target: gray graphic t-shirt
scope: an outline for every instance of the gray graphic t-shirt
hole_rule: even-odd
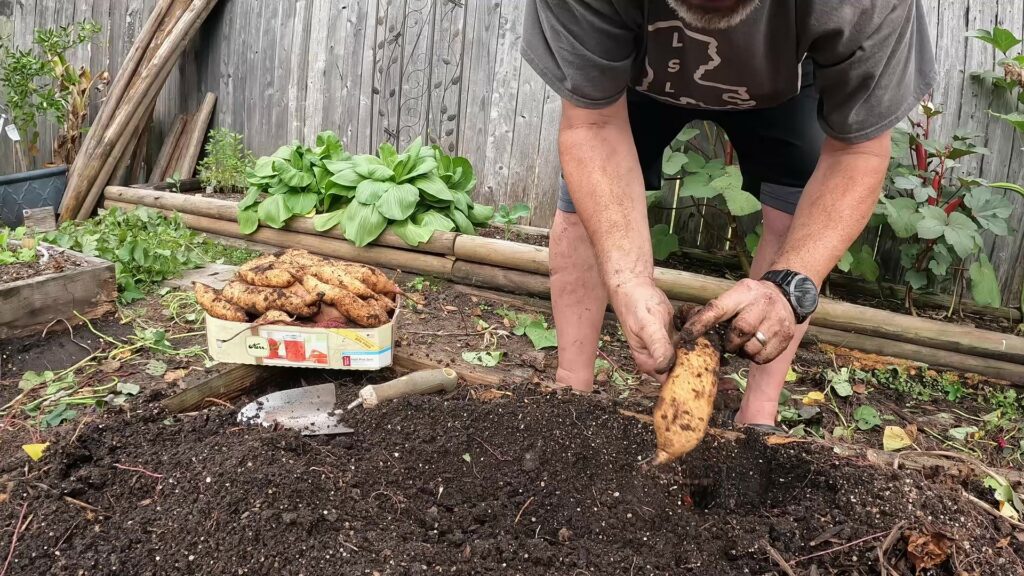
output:
[[[935,77],[934,56],[920,0],[763,0],[750,16],[732,28],[721,30],[698,29],[685,22],[665,0],[528,0],[522,50],[524,58],[555,92],[580,107],[599,108],[615,103],[630,86],[660,100],[685,107],[721,110],[743,110],[777,106],[799,93],[805,70],[811,70],[821,97],[819,115],[822,129],[836,140],[853,143],[869,140],[895,125],[931,90]]]

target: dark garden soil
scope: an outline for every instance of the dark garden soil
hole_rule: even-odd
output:
[[[63,272],[68,269],[80,267],[84,264],[78,259],[61,251],[52,251],[45,262],[38,261],[0,265],[0,285],[7,284],[31,278]]]
[[[188,195],[212,199],[237,202],[243,199],[245,195],[244,192],[224,192],[220,191],[208,192],[202,190],[187,192]]]
[[[447,398],[418,398],[351,413],[346,421],[357,430],[350,436],[309,439],[291,433],[237,429],[232,412],[222,410],[171,419],[150,410],[89,424],[77,431],[68,430],[38,465],[12,458],[2,464],[7,500],[0,508],[0,526],[14,526],[21,513],[33,519],[19,536],[10,574],[680,574],[781,574],[767,551],[770,545],[801,574],[877,574],[879,547],[898,575],[915,573],[906,553],[908,538],[943,533],[952,538],[956,551],[941,567],[921,574],[1022,574],[1021,546],[1001,525],[961,500],[957,486],[844,460],[812,445],[766,446],[756,437],[735,441],[710,438],[683,462],[655,472],[641,466],[655,442],[650,427],[601,401],[543,394],[518,386],[512,399],[479,403],[459,390]],[[828,550],[864,538],[863,542],[833,551]]]
[[[357,432],[337,437],[302,437],[290,432],[239,428],[232,409],[217,405],[200,412],[173,417],[155,403],[212,372],[195,356],[180,358],[145,351],[88,378],[116,378],[141,385],[140,397],[119,408],[90,412],[52,431],[7,419],[0,428],[0,564],[13,549],[6,575],[61,574],[526,574],[586,575],[623,574],[785,574],[772,551],[796,574],[879,574],[879,553],[899,576],[1024,575],[1024,537],[961,496],[964,489],[991,504],[991,490],[936,469],[898,471],[856,460],[825,442],[768,443],[757,435],[714,433],[685,460],[654,471],[644,465],[655,444],[652,428],[639,414],[649,414],[658,386],[636,375],[625,344],[613,323],[607,325],[601,352],[627,379],[599,378],[595,397],[547,392],[555,370],[555,351],[537,351],[506,322],[507,310],[541,313],[544,306],[494,300],[430,279],[413,297],[422,305],[403,309],[396,350],[418,352],[460,369],[486,370],[463,362],[462,351],[504,350],[502,364],[488,370],[505,375],[499,387],[465,386],[446,396],[413,398],[347,413],[343,420]],[[64,369],[90,355],[65,331],[0,344],[0,406],[14,396],[23,371]],[[825,431],[860,404],[874,404],[888,425],[910,426],[899,414],[942,432],[951,423],[935,424],[936,414],[958,409],[980,415],[985,407],[934,400],[914,404],[892,389],[865,389],[806,422]],[[156,295],[92,326],[105,336],[127,342],[139,326],[165,329],[178,349],[204,343],[195,328],[170,323]],[[385,372],[296,372],[233,403],[237,407],[270,390],[334,380],[342,398],[354,397],[361,386],[395,376]],[[802,376],[791,388],[795,396],[826,387],[819,372],[834,365],[835,351],[802,350],[796,362]],[[714,424],[724,429],[741,396],[732,377],[743,372],[743,361],[726,357]],[[936,567],[917,571],[908,550],[930,546],[951,553]],[[95,353],[114,345],[84,327],[74,327],[74,339]],[[33,463],[20,447],[27,442],[51,442],[42,460]],[[153,358],[165,362],[173,380],[145,370]],[[858,434],[856,441],[879,448],[881,430]],[[916,447],[925,450],[945,447],[922,431]]]

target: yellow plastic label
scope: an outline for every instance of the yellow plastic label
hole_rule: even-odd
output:
[[[369,339],[355,331],[346,329],[334,329],[331,331],[359,345],[365,350],[377,350],[377,345]]]

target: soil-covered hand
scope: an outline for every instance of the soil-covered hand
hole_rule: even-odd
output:
[[[619,320],[633,356],[639,369],[663,383],[667,377],[675,362],[675,347],[673,343],[673,308],[663,291],[657,288],[652,279],[645,278],[627,282],[610,288],[611,301]]]
[[[787,349],[792,340],[796,323],[792,308],[779,289],[770,282],[747,279],[739,282],[731,289],[706,305],[699,311],[690,316],[680,335],[686,340],[694,340],[707,332],[717,324],[729,321],[724,343],[726,351],[741,354],[758,364],[770,363]],[[755,337],[758,333],[765,338],[763,344]]]

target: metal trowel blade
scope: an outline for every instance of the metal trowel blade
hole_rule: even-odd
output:
[[[321,385],[297,388],[273,393],[260,398],[241,409],[238,415],[239,422],[250,425],[257,424],[268,427],[276,427],[298,431],[303,435],[322,435],[351,433],[355,431],[339,421],[340,411],[335,409],[336,395],[334,385],[329,383]]]

